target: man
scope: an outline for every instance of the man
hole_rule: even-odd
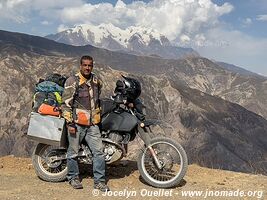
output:
[[[67,150],[67,161],[68,173],[67,177],[71,186],[75,189],[82,189],[83,187],[79,179],[79,170],[77,160],[77,156],[79,149],[79,145],[84,138],[86,141],[93,155],[94,188],[103,191],[108,191],[109,189],[105,182],[106,181],[105,174],[105,163],[101,138],[101,134],[98,125],[97,125],[100,121],[99,97],[101,91],[102,83],[92,71],[93,69],[93,58],[89,56],[82,56],[80,60],[80,71],[74,76],[69,77],[66,81],[64,91],[62,97],[63,104],[62,107],[62,113],[67,123],[69,146]]]

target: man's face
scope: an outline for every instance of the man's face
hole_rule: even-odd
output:
[[[86,60],[82,60],[82,63],[80,67],[81,74],[85,76],[89,76],[92,71],[93,67],[93,62],[92,60],[84,59]]]

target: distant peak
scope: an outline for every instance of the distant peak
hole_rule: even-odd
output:
[[[115,26],[111,23],[103,23],[99,25],[85,24],[81,24],[77,25],[72,28],[62,31],[69,34],[74,33],[81,34],[81,32],[84,39],[88,40],[89,36],[90,33],[94,35],[94,41],[90,41],[92,42],[98,44],[96,43],[101,43],[104,37],[105,38],[111,37],[113,39],[123,46],[127,47],[129,39],[133,36],[138,36],[140,40],[143,44],[148,45],[152,39],[158,40],[161,44],[162,42],[162,38],[166,38],[165,36],[155,30],[151,28],[150,28],[131,26],[125,29],[120,28]]]

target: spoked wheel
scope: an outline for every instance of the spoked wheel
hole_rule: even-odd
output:
[[[67,150],[63,149],[59,149],[58,147],[54,147],[49,145],[39,143],[36,147],[32,157],[33,165],[37,176],[43,180],[51,182],[58,182],[63,181],[66,179],[67,171],[67,164],[66,159],[64,159],[58,160],[58,158],[66,157],[65,155]]]
[[[167,138],[161,137],[159,138],[154,138],[151,142],[151,146],[158,160],[158,166],[152,155],[154,153],[147,148],[142,152],[140,154],[138,160],[138,167],[140,174],[145,181],[152,186],[160,188],[168,188],[173,187],[178,185],[185,175],[187,169],[188,163],[186,154],[182,146],[171,139]]]

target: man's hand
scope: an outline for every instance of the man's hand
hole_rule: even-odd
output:
[[[134,108],[134,104],[133,103],[129,103],[128,105],[130,108]]]
[[[69,124],[67,125],[68,131],[70,134],[75,134],[76,132],[76,127],[74,123]]]

